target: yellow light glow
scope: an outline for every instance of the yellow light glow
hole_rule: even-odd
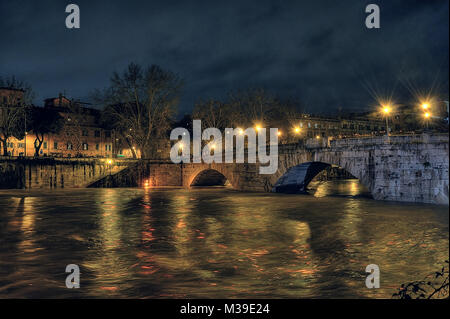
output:
[[[260,131],[261,130],[261,126],[260,125],[256,125],[255,127],[256,131]]]
[[[320,136],[318,135],[316,135],[316,139],[320,139]]]
[[[241,136],[244,132],[241,128],[238,128],[238,132]]]
[[[300,132],[300,128],[299,127],[295,127],[294,129],[295,133],[299,133]]]
[[[179,149],[182,149],[183,148],[183,144],[181,143],[179,143],[179,147],[178,145]]]
[[[383,112],[386,114],[390,113],[390,107],[388,106],[384,106],[383,108]]]
[[[215,144],[212,144],[211,147],[211,149],[215,149]]]
[[[430,104],[428,103],[424,103],[421,105],[424,110],[425,108],[425,110],[429,108]]]
[[[281,136],[282,134],[281,130],[280,132],[279,130],[277,133],[278,136]]]
[[[108,164],[112,164],[112,160],[110,158],[107,162]]]
[[[429,118],[431,115],[431,114],[427,112],[424,114],[425,118]]]

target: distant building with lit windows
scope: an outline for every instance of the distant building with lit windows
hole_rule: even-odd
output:
[[[64,125],[58,134],[46,134],[39,153],[40,156],[63,157],[96,157],[107,158],[112,157],[115,151],[114,144],[114,132],[103,128],[100,122],[100,110],[91,107],[86,103],[71,100],[60,94],[59,97],[44,99],[44,107],[59,113],[63,119]],[[24,126],[25,138],[21,140],[12,137],[7,141],[8,156],[35,156],[35,150],[34,143],[36,138],[32,131],[27,131],[25,120]],[[20,94],[20,90],[13,90],[6,88],[0,88],[0,99],[6,99],[8,95],[15,94]]]

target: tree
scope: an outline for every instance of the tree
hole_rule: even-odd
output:
[[[251,127],[255,125],[262,125],[265,127],[276,127],[280,128],[288,126],[291,127],[295,125],[300,116],[299,103],[292,100],[281,100],[262,89],[251,89],[247,90],[234,92],[229,93],[227,99],[223,101],[213,100],[200,101],[195,106],[192,114],[193,119],[200,119],[205,127],[215,127],[220,129],[241,127],[242,128]]]
[[[449,299],[449,270],[448,266],[450,261],[446,260],[443,267],[439,270],[434,273],[429,275],[425,280],[415,281],[403,284],[398,289],[392,296],[398,299]]]
[[[56,134],[60,131],[64,124],[63,119],[57,111],[49,108],[33,107],[31,110],[31,129],[35,135],[34,148],[35,146],[35,156],[38,157],[40,149],[44,141],[45,134]]]
[[[202,120],[202,126],[205,128],[212,127],[217,128],[222,130],[232,125],[232,114],[230,111],[230,105],[216,100],[210,99],[211,100],[201,101],[195,104],[194,109],[192,115],[192,119],[198,120]]]
[[[24,139],[26,128],[26,117],[25,117],[27,108],[31,105],[33,94],[30,86],[23,82],[18,80],[14,76],[6,79],[0,78],[0,86],[8,89],[8,93],[0,97],[0,141],[2,145],[4,157],[8,155],[7,147],[9,138],[14,137],[18,139]]]
[[[110,85],[106,90],[94,92],[94,98],[104,106],[103,118],[131,147],[132,152],[134,146],[141,151],[141,158],[149,158],[155,156],[160,140],[168,140],[168,134],[179,98],[182,82],[178,76],[170,71],[164,70],[160,66],[152,65],[144,69],[139,65],[131,63],[122,74],[114,72],[112,76]]]

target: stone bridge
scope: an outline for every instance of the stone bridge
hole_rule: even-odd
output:
[[[128,168],[89,185],[93,187],[152,186],[185,186],[223,184],[226,180],[234,189],[246,191],[285,192],[295,193],[304,191],[311,180],[324,169],[330,166],[341,167],[358,179],[371,193],[374,199],[381,200],[445,204],[449,204],[449,140],[448,135],[413,135],[401,136],[344,139],[340,140],[308,140],[302,144],[279,145],[278,171],[272,175],[259,175],[259,164],[196,163],[175,164],[167,162],[143,161],[130,163]]]

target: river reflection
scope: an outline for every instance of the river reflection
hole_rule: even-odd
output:
[[[358,183],[350,181],[339,185],[322,183],[309,195],[293,195],[258,193],[242,193],[227,189],[92,189],[45,191],[0,191],[0,198],[0,298],[98,297],[141,298],[354,298],[363,297],[390,298],[396,287],[405,282],[420,279],[439,268],[448,257],[448,207],[379,202],[365,196]],[[378,264],[381,270],[381,288],[368,290],[365,286],[365,266],[372,263]],[[78,264],[81,270],[81,289],[65,289],[66,264]],[[333,187],[342,190],[333,193]]]

